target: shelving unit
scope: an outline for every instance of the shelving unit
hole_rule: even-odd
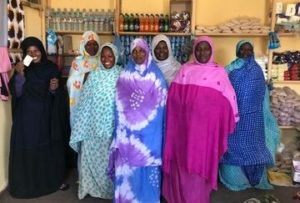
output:
[[[287,3],[296,2],[300,2],[296,0],[272,0],[272,5],[271,24],[271,31],[273,32],[275,31],[276,19],[276,3],[279,2]],[[273,64],[272,65],[273,60],[273,56],[274,50],[270,50],[269,52],[268,63],[268,78],[271,79],[271,72]],[[283,85],[299,85],[300,83],[300,79],[299,81],[291,80],[287,80],[285,81],[273,81],[274,84]],[[278,33],[279,38],[283,38],[287,37],[290,38],[297,37],[297,33]],[[283,46],[281,42],[281,47]],[[300,51],[300,46],[299,49]]]
[[[186,33],[170,32],[131,32],[119,31],[118,34],[121,35],[139,35],[150,36],[154,36],[159,34],[163,34],[169,36],[191,36],[191,33]]]
[[[280,129],[296,129],[296,127],[294,126],[279,126]]]
[[[25,6],[35,9],[40,10],[40,11],[44,10],[43,7],[41,0],[35,1],[38,3],[34,3],[30,1],[26,0],[21,0],[22,5]]]
[[[273,81],[274,84],[285,85],[293,84],[294,85],[299,85],[300,83],[300,79],[299,81],[291,80],[287,80],[285,81]]]
[[[54,31],[58,34],[65,35],[81,35],[85,32],[83,31]],[[113,32],[97,32],[98,35],[113,35]]]
[[[195,31],[195,36],[206,36],[223,37],[268,37],[268,34],[260,33],[204,33]]]
[[[169,36],[191,36],[194,31],[195,23],[195,5],[196,0],[170,0],[169,5],[169,17],[170,15],[173,7],[178,8],[178,5],[180,8],[180,5],[184,5],[183,8],[188,9],[190,9],[191,25],[191,32],[187,33],[183,32],[137,32],[123,31],[119,31],[119,17],[122,12],[122,0],[116,0],[116,4],[115,23],[115,32],[120,35],[126,35],[145,36],[153,36],[159,34],[163,34]],[[147,11],[146,7],[144,11]]]

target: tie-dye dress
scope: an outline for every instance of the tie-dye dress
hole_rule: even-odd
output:
[[[161,174],[161,162],[163,137],[165,102],[167,85],[162,74],[156,64],[151,60],[151,56],[149,55],[146,67],[143,71],[139,71],[133,61],[128,62],[126,69],[121,74],[117,84],[116,103],[116,126],[115,135],[111,147],[109,172],[114,180],[115,187],[114,202],[119,203],[129,202],[132,203],[153,203],[160,202]]]

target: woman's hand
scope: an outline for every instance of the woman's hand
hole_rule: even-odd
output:
[[[15,67],[15,71],[19,74],[23,75],[24,77],[24,71],[25,67],[23,63],[24,62],[18,62]]]
[[[57,78],[53,78],[50,80],[50,84],[49,87],[50,91],[55,91],[59,86],[59,80]]]

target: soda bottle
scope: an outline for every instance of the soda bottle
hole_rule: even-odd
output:
[[[135,32],[139,32],[140,30],[140,24],[139,15],[136,13],[134,20],[134,30]]]
[[[145,19],[144,14],[141,14],[139,18],[140,26],[140,31],[143,32],[145,31]]]
[[[124,15],[121,13],[119,17],[119,31],[124,31]]]
[[[165,25],[164,21],[164,17],[162,13],[159,18],[159,32],[163,32],[164,30],[164,23]]]

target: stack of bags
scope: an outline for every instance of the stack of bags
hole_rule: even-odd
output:
[[[277,120],[279,125],[284,126],[299,126],[300,124],[300,97],[295,91],[288,87],[285,87],[281,88],[275,88],[271,93],[271,110]]]
[[[209,26],[197,25],[196,28],[196,34],[205,33],[211,33],[215,34],[220,33],[236,33],[240,34],[244,33],[259,34],[266,34],[270,32],[270,28],[269,26],[265,26],[260,23],[260,19],[252,17],[238,17],[221,24],[213,26]]]
[[[300,64],[293,64],[289,70],[290,81],[291,80],[300,80],[300,76],[299,78],[300,72]]]
[[[282,64],[272,64],[271,76],[272,80],[277,81],[291,80],[290,79],[290,75],[288,69],[289,71],[288,64],[286,63]]]

